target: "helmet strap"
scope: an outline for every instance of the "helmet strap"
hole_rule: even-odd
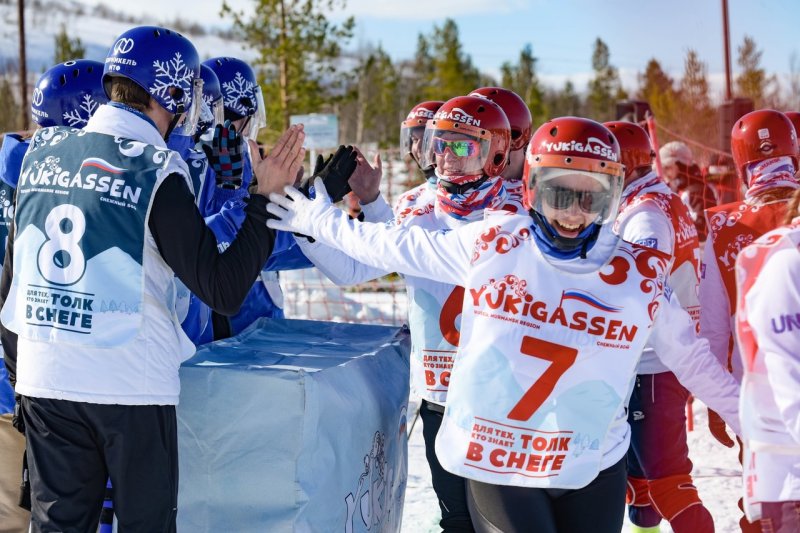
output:
[[[165,133],[164,138],[165,142],[168,140],[170,135],[180,120],[183,115],[185,111],[185,107],[183,101],[177,105],[176,112],[171,121]]]

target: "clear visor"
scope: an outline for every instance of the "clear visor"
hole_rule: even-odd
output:
[[[444,178],[483,174],[483,169],[489,155],[491,140],[490,133],[487,137],[468,133],[467,127],[462,131],[448,129],[426,128],[423,138],[422,147],[422,167],[426,168],[432,165],[436,167],[437,174]]]
[[[589,223],[605,224],[615,219],[619,205],[623,184],[623,176],[585,170],[548,167],[536,167],[531,170],[528,183],[529,205],[548,220],[563,215],[581,215]]]
[[[243,138],[257,141],[258,134],[262,128],[267,127],[264,101],[260,86],[254,89],[256,102],[256,109],[255,113],[243,119],[241,131],[240,132]]]
[[[201,118],[203,103],[202,92],[203,80],[200,78],[195,78],[192,83],[191,105],[183,114],[176,125],[171,134],[187,136],[193,135]],[[184,103],[188,99],[184,96]]]
[[[201,116],[196,130],[195,135],[202,139],[209,135],[209,132],[213,133],[215,125],[224,123],[224,103],[222,98],[219,98],[215,101],[209,102],[204,98],[203,108],[201,111]]]
[[[418,164],[422,161],[422,143],[425,130],[425,125],[412,127],[402,128],[400,134],[400,143],[401,151],[404,155],[408,154],[411,155]]]
[[[220,97],[211,103],[211,110],[213,118],[213,122],[212,127],[224,123],[224,100]]]

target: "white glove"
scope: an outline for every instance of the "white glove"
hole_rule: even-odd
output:
[[[331,203],[322,178],[316,178],[314,184],[316,195],[314,200],[307,199],[300,191],[293,187],[287,186],[284,189],[288,197],[274,193],[270,193],[267,208],[268,213],[273,215],[278,219],[270,218],[267,222],[267,226],[274,229],[300,234],[311,237],[319,237],[316,230],[319,226],[319,221],[326,215],[338,211]]]

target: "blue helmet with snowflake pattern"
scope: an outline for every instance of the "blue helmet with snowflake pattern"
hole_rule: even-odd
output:
[[[191,42],[180,34],[167,28],[152,26],[140,26],[128,30],[118,37],[108,52],[103,73],[103,83],[106,93],[110,97],[111,77],[118,76],[129,78],[141,87],[163,108],[173,114],[181,114],[189,111],[195,98],[200,95],[200,62],[198,54]]]
[[[265,107],[261,90],[253,70],[247,63],[239,59],[230,57],[216,57],[202,63],[211,68],[218,77],[222,92],[226,119],[233,121],[245,119],[240,126],[242,135],[255,140],[259,130],[266,125]]]
[[[53,66],[40,77],[33,91],[31,102],[31,113],[33,121],[41,127],[64,126],[83,128],[98,107],[108,101],[101,82],[103,71],[103,64],[97,61],[78,59]]]
[[[258,109],[256,91],[259,87],[253,70],[247,63],[239,59],[230,57],[216,57],[202,63],[212,69],[217,76],[221,87],[224,103],[226,119],[237,120],[254,114]]]
[[[201,64],[200,71],[200,75],[203,81],[202,94],[203,100],[210,110],[213,117],[213,123],[206,123],[201,119],[199,126],[200,130],[204,131],[211,127],[224,122],[224,107],[223,96],[219,80],[216,74],[210,67],[205,64]]]

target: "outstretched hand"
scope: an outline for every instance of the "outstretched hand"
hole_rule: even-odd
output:
[[[345,146],[341,145],[333,155],[326,160],[318,155],[313,174],[302,182],[299,189],[306,197],[314,197],[316,193],[314,183],[316,178],[322,178],[333,203],[341,201],[344,196],[350,192],[348,181],[357,167],[356,158],[356,150],[351,146]]]
[[[316,178],[314,184],[316,195],[313,200],[308,198],[300,191],[292,187],[285,187],[283,193],[272,193],[269,197],[270,201],[267,205],[267,210],[272,216],[267,222],[268,227],[311,237],[317,237],[318,222],[329,210],[337,210],[332,204],[327,192],[324,182],[321,178]]]
[[[371,165],[357,147],[355,149],[357,155],[356,160],[357,166],[355,171],[350,178],[349,183],[351,190],[359,199],[360,203],[367,204],[374,202],[380,193],[380,184],[382,176],[382,163],[379,154],[376,154]]]
[[[257,181],[256,193],[267,196],[273,193],[282,192],[284,187],[293,184],[300,169],[306,152],[302,147],[305,136],[302,125],[293,125],[282,135],[268,155],[262,158],[257,145],[254,141],[250,140],[250,151],[254,177]]]

